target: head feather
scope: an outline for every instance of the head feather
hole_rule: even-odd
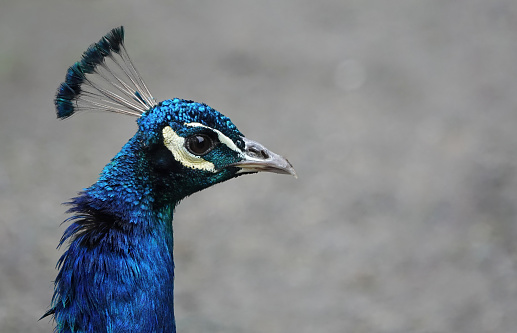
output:
[[[55,102],[57,117],[61,119],[67,118],[81,110],[102,110],[138,116],[157,105],[155,100],[150,93],[147,87],[129,58],[124,46],[124,30],[122,26],[111,30],[97,42],[91,45],[83,54],[81,60],[69,67],[65,80],[59,87],[56,95]]]

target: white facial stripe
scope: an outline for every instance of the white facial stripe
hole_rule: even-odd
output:
[[[165,126],[162,131],[164,139],[164,143],[166,147],[170,150],[176,160],[180,162],[184,166],[189,168],[203,170],[213,172],[215,173],[216,171],[214,164],[203,159],[202,157],[191,154],[184,146],[185,138],[182,137],[176,134],[170,126]]]
[[[219,141],[224,144],[229,148],[240,154],[244,153],[237,147],[233,141],[221,132],[216,129],[206,126],[200,123],[194,122],[191,123],[185,123],[184,125],[192,127],[203,127],[208,128],[216,133],[217,133]]]

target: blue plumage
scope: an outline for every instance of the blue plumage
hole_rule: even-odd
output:
[[[123,43],[124,29],[120,27],[113,30],[85,51],[81,60],[68,69],[65,81],[59,87],[55,101],[58,118],[66,118],[81,110],[98,109],[137,116],[138,131],[103,170],[97,182],[81,192],[70,202],[71,224],[64,233],[59,245],[70,244],[58,263],[59,268],[51,309],[45,314],[54,316],[57,332],[175,332],[173,293],[174,287],[173,235],[172,222],[174,208],[183,198],[210,186],[243,174],[264,171],[295,175],[294,170],[288,161],[257,143],[246,138],[228,118],[207,105],[177,98],[156,103],[127,55]]]

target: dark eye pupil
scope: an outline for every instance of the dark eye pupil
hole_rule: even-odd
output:
[[[192,153],[196,155],[202,155],[207,153],[213,148],[214,144],[213,140],[210,137],[206,135],[201,135],[197,134],[187,138],[186,143],[186,148]]]

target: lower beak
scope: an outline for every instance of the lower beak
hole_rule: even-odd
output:
[[[242,138],[245,144],[244,157],[242,161],[230,165],[241,169],[237,173],[269,172],[292,175],[297,178],[296,172],[289,161],[283,157],[270,151],[261,144],[252,140],[246,138]]]

